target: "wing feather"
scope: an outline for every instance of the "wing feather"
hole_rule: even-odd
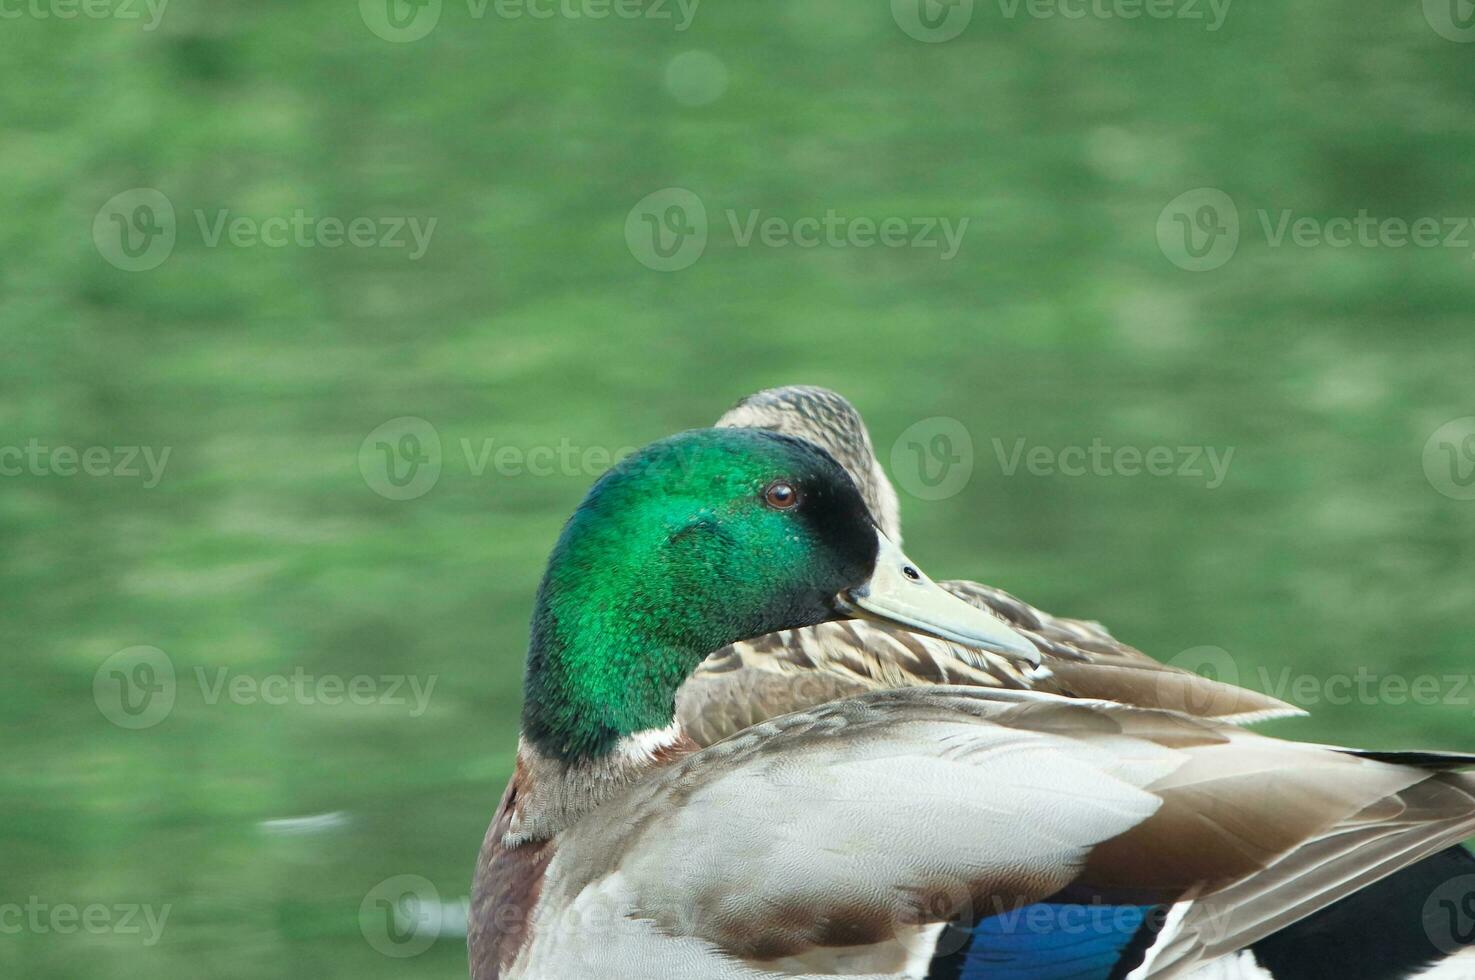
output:
[[[1169,712],[1020,691],[954,687],[919,687],[862,695],[764,722],[688,757],[608,803],[563,836],[551,875],[570,903],[584,890],[618,877],[627,917],[653,924],[658,934],[694,940],[757,969],[804,961],[820,949],[891,949],[930,924],[994,914],[1068,892],[1148,904],[1213,899],[1217,921],[1189,917],[1158,956],[1163,978],[1245,944],[1475,830],[1475,784],[1468,778],[1315,746],[1268,739],[1228,725]]]
[[[973,582],[955,581],[941,583],[956,595],[999,616],[1034,641],[1043,654],[1047,671],[1030,674],[1002,657],[876,623],[857,621],[826,623],[804,629],[784,631],[726,647],[709,656],[677,693],[678,715],[687,733],[706,746],[763,720],[865,692],[928,685],[952,685],[1027,690],[1174,710],[1205,718],[1244,723],[1304,713],[1280,700],[1161,663],[1114,639],[1100,624],[1050,616],[1002,591]]]

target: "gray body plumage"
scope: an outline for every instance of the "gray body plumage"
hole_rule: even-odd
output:
[[[539,977],[597,974],[606,978],[823,976],[912,976],[931,953],[936,923],[1044,899],[1072,882],[1205,893],[1145,977],[1166,980],[1242,946],[1291,917],[1322,906],[1373,875],[1381,857],[1405,864],[1475,831],[1475,779],[1362,757],[1354,753],[1265,738],[1241,729],[1166,712],[1024,692],[936,687],[870,694],[769,721],[650,773],[560,832],[528,944],[510,975]]]

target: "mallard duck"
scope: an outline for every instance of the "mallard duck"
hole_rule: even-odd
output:
[[[829,623],[765,636],[726,647],[705,660],[677,694],[681,719],[694,738],[703,745],[762,719],[867,690],[940,683],[1036,688],[1068,695],[1163,707],[1241,724],[1305,713],[1275,700],[1162,665],[1114,639],[1101,624],[1051,616],[998,589],[975,582],[940,582],[957,596],[997,614],[1034,641],[1054,671],[1023,671],[967,648],[874,623]],[[1452,906],[1475,910],[1475,855],[1458,844],[1258,941],[1241,955],[1248,975],[1284,980],[1407,980],[1462,946],[1475,948],[1475,937],[1456,928],[1448,938],[1427,926],[1431,897],[1448,893]],[[825,449],[846,468],[887,537],[901,543],[899,497],[876,457],[867,427],[857,409],[839,393],[813,386],[788,386],[749,394],[717,421],[718,427],[756,427],[802,438]],[[933,965],[933,976],[954,977],[967,956],[965,941]],[[1469,965],[1459,980],[1475,977],[1475,965]]]
[[[836,620],[875,620],[985,651],[1029,672],[1042,661],[1037,645],[1000,618],[941,589],[878,528],[855,482],[827,452],[800,439],[752,428],[688,431],[635,453],[601,478],[565,526],[550,557],[532,615],[518,763],[477,859],[469,937],[473,978],[629,978],[922,977],[952,921],[981,921],[1001,939],[989,956],[998,976],[1090,976],[1048,964],[1118,961],[1137,929],[1046,930],[1008,917],[1033,909],[1098,908],[1110,921],[1145,922],[1153,909],[1175,908],[1170,942],[1158,943],[1144,977],[1166,978],[1223,955],[1475,831],[1475,777],[1455,772],[1475,756],[1365,752],[1273,740],[1222,722],[1161,710],[1019,689],[931,685],[866,693],[769,719],[701,749],[676,717],[676,691],[708,655],[736,641]]]

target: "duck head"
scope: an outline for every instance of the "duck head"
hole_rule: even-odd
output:
[[[665,729],[673,723],[675,691],[702,659],[722,646],[771,632],[845,618],[874,618],[1037,665],[1036,647],[996,617],[961,601],[935,584],[879,529],[854,481],[828,452],[805,440],[758,429],[728,428],[690,431],[653,444],[623,460],[596,484],[562,530],[540,586],[532,622],[523,721],[524,737],[545,754],[569,761],[608,754],[623,737]]]
[[[793,385],[762,390],[746,396],[716,422],[717,427],[742,427],[759,428],[798,437],[821,447],[844,467],[855,483],[882,532],[896,544],[901,544],[899,497],[876,457],[870,435],[860,414],[848,400],[834,391],[817,386]]]

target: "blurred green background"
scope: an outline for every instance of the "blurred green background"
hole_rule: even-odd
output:
[[[1440,35],[1437,4],[1359,0],[1233,4],[1216,31],[1204,20],[1010,15],[1001,0],[978,3],[958,36],[935,44],[908,34],[906,0],[700,3],[685,30],[672,2],[648,17],[517,17],[446,0],[425,36],[407,41],[435,10],[364,0],[172,0],[159,18],[38,16],[59,0],[37,0],[0,24],[7,85],[0,89],[0,387],[4,446],[129,447],[171,451],[161,478],[25,472],[0,479],[0,585],[6,598],[1,903],[170,907],[162,936],[27,928],[0,935],[0,975],[37,978],[464,977],[454,918],[514,753],[526,620],[547,549],[599,466],[558,466],[547,476],[474,465],[486,447],[616,449],[706,423],[749,390],[799,381],[838,388],[866,413],[884,460],[908,426],[938,416],[959,420],[973,439],[972,479],[941,501],[902,494],[909,550],[936,575],[983,578],[1057,613],[1095,618],[1159,658],[1218,646],[1250,687],[1288,667],[1319,681],[1358,669],[1406,677],[1471,674],[1471,502],[1425,473],[1429,459],[1468,475],[1469,449],[1429,442],[1443,423],[1472,415],[1471,237],[1460,247],[1273,246],[1258,215],[1456,219],[1475,214],[1475,48]],[[1312,740],[1475,749],[1475,684],[1432,705],[1354,701],[1269,730]],[[1006,474],[997,455],[1026,445],[1233,448],[1228,478]],[[742,245],[728,223],[762,217],[968,218],[961,248]],[[222,209],[257,224],[275,216],[436,220],[427,249],[246,244],[207,236]],[[202,691],[197,672],[257,682],[301,669],[310,677],[403,676],[434,686],[427,704],[251,703]],[[447,905],[443,936],[413,958],[383,955],[367,937],[359,911],[384,880],[420,875]],[[172,711],[146,729],[113,725],[93,691],[107,657],[139,645],[163,650],[179,681]],[[1170,201],[1204,186],[1227,193],[1241,222],[1238,250],[1215,269],[1186,271],[1158,238]],[[673,186],[700,198],[709,217],[706,249],[687,268],[658,272],[640,260],[638,201]],[[423,419],[441,443],[439,480],[414,499],[388,499],[371,431],[404,415]],[[156,189],[174,210],[174,247],[155,268],[131,270],[110,210],[145,227],[136,188]]]

